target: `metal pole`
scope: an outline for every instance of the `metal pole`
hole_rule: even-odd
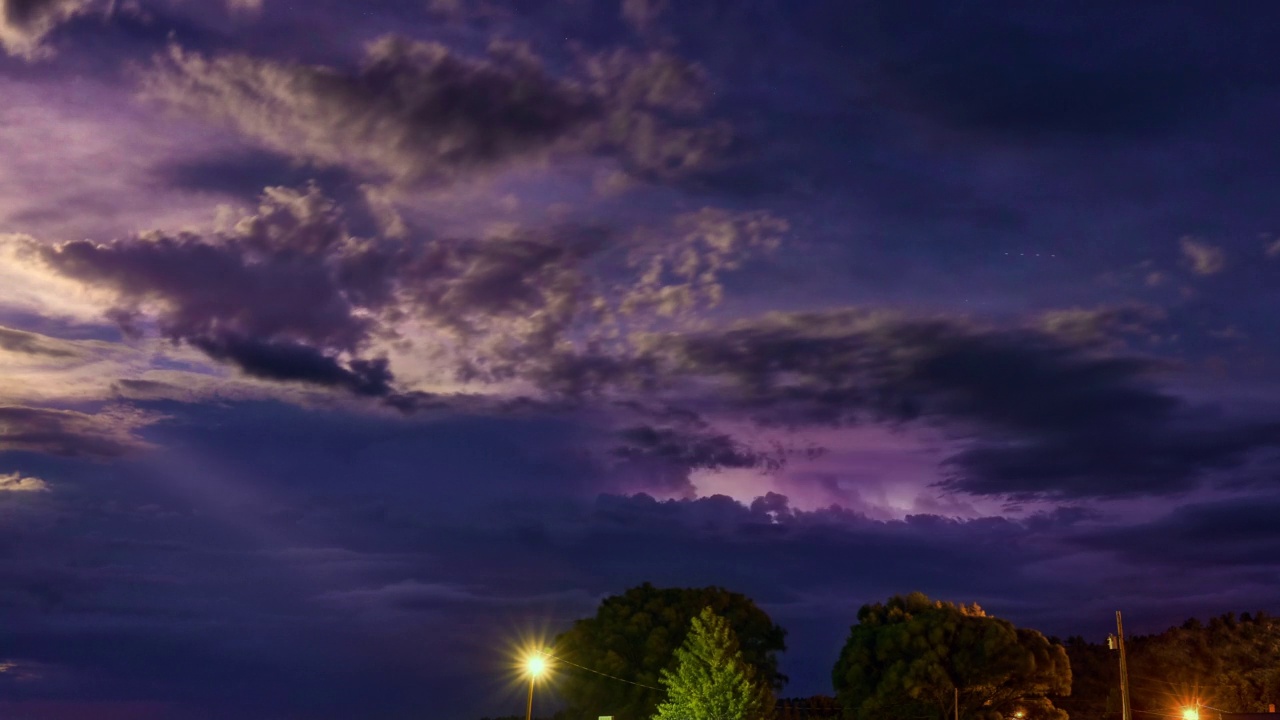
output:
[[[530,677],[526,720],[532,720],[532,710],[533,694],[535,677],[531,673]]]
[[[955,720],[959,720],[959,691],[958,687],[954,687],[954,716]]]
[[[1116,611],[1117,631],[1117,639],[1120,661],[1120,671],[1122,710],[1122,720],[1132,720],[1126,656],[1121,611]]]

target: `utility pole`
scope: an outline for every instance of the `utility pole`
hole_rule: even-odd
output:
[[[533,698],[534,682],[536,677],[537,676],[531,673],[530,676],[528,698],[526,720],[532,720],[532,712]]]
[[[1121,612],[1116,610],[1117,635],[1109,638],[1109,645],[1111,649],[1119,651],[1120,682],[1122,706],[1122,720],[1132,720],[1127,668],[1127,662],[1124,641],[1124,635]]]
[[[958,687],[955,687],[954,691],[954,716],[955,720],[959,720],[960,716],[959,711],[959,691]]]

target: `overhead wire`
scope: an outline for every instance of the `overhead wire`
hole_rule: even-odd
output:
[[[541,650],[542,654],[583,670],[589,672],[621,682],[652,690],[661,691],[661,689],[653,686],[628,680],[580,665],[545,650]]]

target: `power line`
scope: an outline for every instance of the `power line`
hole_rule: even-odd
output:
[[[661,689],[648,685],[628,680],[583,666],[543,650],[542,654],[546,655],[560,661],[589,672],[608,678],[625,683],[661,692]]]

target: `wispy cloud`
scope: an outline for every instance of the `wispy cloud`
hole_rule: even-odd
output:
[[[1225,253],[1222,248],[1191,237],[1185,237],[1180,240],[1180,246],[1184,257],[1196,274],[1201,275],[1213,275],[1219,273],[1225,268],[1226,262]]]
[[[469,57],[441,45],[388,36],[371,43],[359,69],[285,63],[238,54],[209,58],[175,46],[143,76],[143,94],[203,118],[222,121],[269,148],[321,166],[341,166],[401,182],[444,181],[521,159],[534,159],[554,154],[606,153],[616,155],[632,172],[653,177],[670,177],[701,168],[714,161],[729,139],[727,126],[700,118],[708,96],[705,73],[696,65],[664,52],[638,54],[621,50],[588,58],[577,73],[557,78],[527,46],[494,43],[483,57]]]

